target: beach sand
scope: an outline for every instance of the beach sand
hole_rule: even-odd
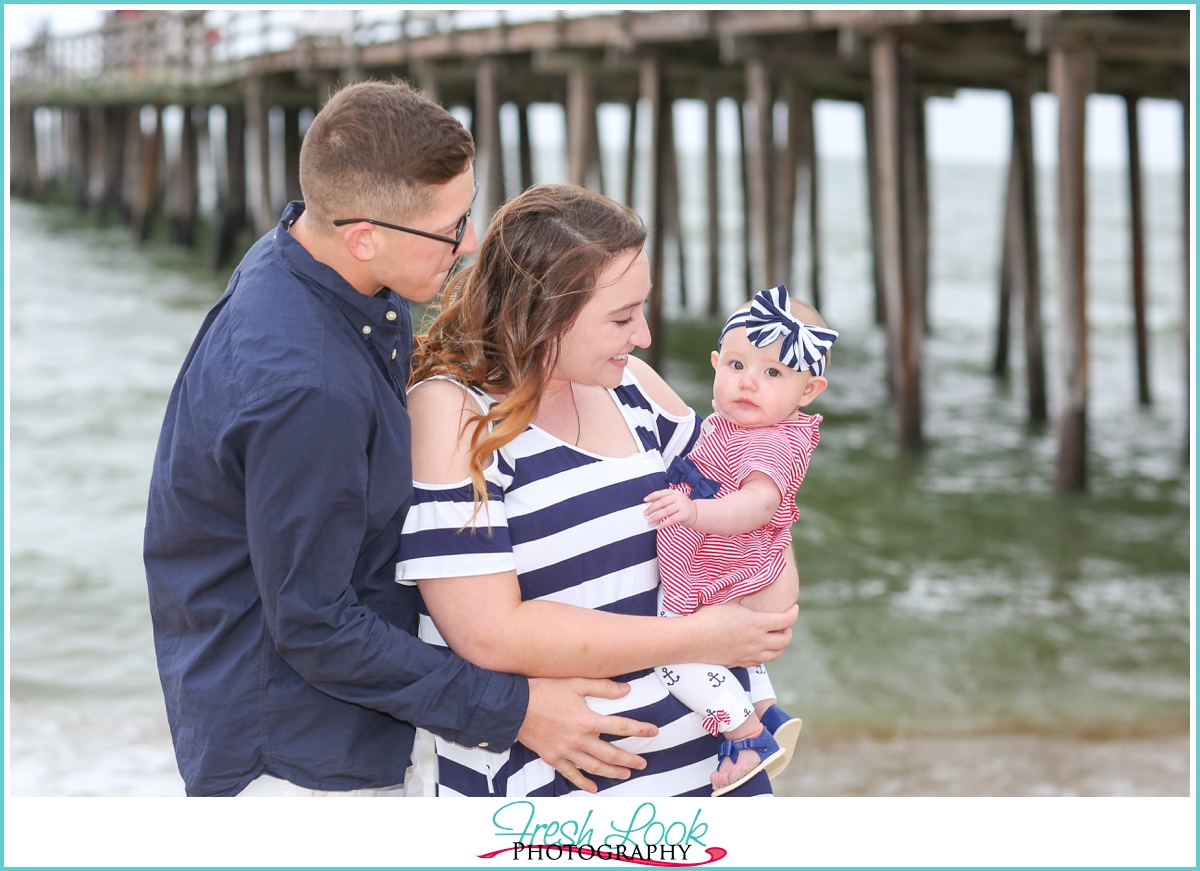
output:
[[[802,735],[789,768],[775,782],[777,796],[1188,796],[1191,740],[1187,734],[1100,740],[1012,733],[962,736],[899,736],[887,738],[858,737],[843,739]]]
[[[775,783],[778,796],[1188,796],[1190,740],[1186,734],[1088,740],[1083,738],[1012,733],[940,736],[834,737],[807,730],[801,736],[791,765]],[[160,701],[122,699],[105,706],[82,706],[58,700],[17,703],[11,713],[12,764],[9,785],[13,796],[146,796],[183,794]],[[430,756],[432,740],[423,744]]]

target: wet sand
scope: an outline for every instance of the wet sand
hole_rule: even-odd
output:
[[[1013,733],[961,736],[831,737],[802,733],[792,764],[775,783],[778,796],[1188,796],[1190,740],[1186,734],[1101,740]],[[161,704],[116,700],[110,709],[80,708],[61,701],[20,702],[12,713],[12,750],[23,764],[13,767],[10,788],[13,796],[177,796],[183,793]]]
[[[802,735],[792,763],[776,782],[776,795],[785,796],[1188,796],[1191,741],[1187,734],[1180,735],[1094,740],[1026,734],[994,734],[971,736],[923,736],[840,739]]]

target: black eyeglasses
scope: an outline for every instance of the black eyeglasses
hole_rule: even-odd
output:
[[[472,212],[469,208],[456,225],[454,237],[443,236],[416,229],[400,226],[377,220],[363,218],[341,219],[332,221],[334,226],[341,226],[363,222],[447,243],[452,245],[452,253],[456,253],[465,234],[467,224]],[[479,186],[476,181],[473,189],[472,205],[477,195]]]

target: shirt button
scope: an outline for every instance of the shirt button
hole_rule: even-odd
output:
[[[373,329],[368,325],[364,325],[362,328],[362,333],[365,335],[370,335]]]
[[[386,318],[390,321],[395,321],[397,318],[397,311],[389,310],[386,314]]]
[[[395,360],[397,357],[397,350],[393,349],[391,357],[392,360]]]
[[[486,741],[482,741],[484,742],[480,742],[477,746],[480,748],[487,748],[490,744]]]

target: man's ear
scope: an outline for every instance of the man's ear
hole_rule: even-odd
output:
[[[826,377],[813,375],[803,389],[799,403],[801,409],[809,404],[827,388],[828,384]]]
[[[711,354],[711,361],[714,371],[717,367],[719,358],[719,352],[714,350]]]
[[[348,252],[353,258],[361,262],[368,262],[374,259],[378,253],[375,243],[375,238],[372,225],[364,222],[346,227],[343,236],[343,241]]]

